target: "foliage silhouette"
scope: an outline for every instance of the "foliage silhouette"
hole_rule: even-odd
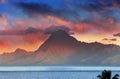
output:
[[[119,79],[119,74],[116,74],[112,77],[111,71],[110,70],[106,71],[108,70],[103,70],[105,71],[102,71],[101,75],[98,75],[97,78],[100,79]]]

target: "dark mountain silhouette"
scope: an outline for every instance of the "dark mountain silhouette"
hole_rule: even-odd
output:
[[[96,42],[91,43],[87,43],[78,41],[74,38],[71,36],[66,32],[62,30],[58,30],[51,34],[51,35],[36,51],[32,52],[28,52],[24,50],[20,49],[17,49],[15,52],[11,53],[7,53],[0,55],[0,65],[70,65],[74,66],[72,65],[78,66],[76,65],[83,66],[81,65],[90,66],[95,66],[99,65],[103,66],[108,65],[119,65],[120,67],[120,60],[119,62],[120,54],[120,47],[112,44],[109,44],[107,45]]]
[[[79,49],[78,46],[79,48],[79,44],[77,40],[71,36],[66,32],[61,30],[54,32],[46,42],[42,45],[40,47],[36,52],[43,51],[44,52],[48,51],[49,52],[56,52],[54,53],[61,52],[57,54],[61,55],[60,54],[64,55],[62,54],[67,55],[71,54]]]

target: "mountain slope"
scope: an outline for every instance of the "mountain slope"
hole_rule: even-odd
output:
[[[79,44],[77,40],[71,36],[68,36],[70,35],[66,32],[61,30],[54,32],[47,41],[44,41],[46,42],[42,45],[41,45],[39,49],[35,52],[36,56],[35,58],[38,58],[39,60],[41,57],[45,65],[46,63],[53,64],[58,64],[58,62],[62,64],[63,64],[67,61],[68,57],[73,55],[73,54],[78,52],[79,48]]]
[[[115,45],[109,44],[110,45],[105,45],[97,42],[91,43],[80,42],[78,41],[74,38],[65,32],[61,30],[54,32],[46,42],[42,45],[40,47],[35,53],[35,58],[37,58],[37,60],[41,59],[42,61],[36,61],[38,62],[34,64],[38,64],[41,65],[41,63],[45,65],[106,65],[108,64],[103,63],[107,58],[117,55],[119,55],[120,51],[120,47]],[[110,62],[109,60],[108,62]]]
[[[29,52],[28,52],[22,49],[16,49],[15,52],[9,53],[5,53],[1,55],[0,56],[0,65],[3,65],[1,66],[6,65],[18,65],[23,64],[21,65],[27,64],[25,63],[27,62],[23,63],[25,58],[31,55],[33,53]]]
[[[97,42],[91,43],[80,42],[78,41],[67,33],[67,32],[60,30],[58,30],[51,34],[51,35],[36,51],[32,52],[28,52],[24,50],[20,49],[18,49],[14,52],[12,53],[8,53],[1,55],[0,56],[0,64],[1,66],[6,65],[40,65],[53,65],[53,66],[57,65],[61,66],[59,65],[65,66],[63,65],[71,66],[69,65],[76,66],[95,66],[99,65],[103,66],[110,65],[116,65],[120,66],[120,60],[119,62],[120,54],[120,47],[112,44],[106,45],[102,44]]]

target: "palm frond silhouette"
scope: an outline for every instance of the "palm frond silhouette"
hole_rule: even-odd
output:
[[[97,78],[100,79],[119,79],[119,74],[115,74],[112,78],[112,74],[111,71],[107,70],[109,71],[105,70],[103,71],[102,71],[101,75],[98,75]]]

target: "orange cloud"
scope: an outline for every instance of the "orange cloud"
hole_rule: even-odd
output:
[[[9,35],[5,36],[3,36],[5,35],[1,36],[0,41],[0,54],[5,52],[9,52],[9,53],[14,51],[18,48],[24,49],[28,51],[34,51],[49,37],[49,35],[44,35],[44,34],[39,32],[39,33],[34,34],[30,34],[19,36],[20,35],[16,36]]]
[[[44,30],[49,27],[54,26],[58,26],[63,25],[68,27],[71,28],[73,23],[72,22],[63,20],[63,19],[52,16],[43,16],[39,14],[38,16],[37,14],[37,18],[32,18],[18,19],[11,25],[13,28],[14,29],[25,29],[29,27],[40,28],[40,29]]]
[[[81,31],[85,30],[84,29],[84,25],[79,23],[75,25],[76,29],[76,30]]]
[[[0,51],[4,50],[8,50],[8,42],[5,40],[0,40]]]
[[[72,22],[68,21],[66,21],[62,19],[52,16],[48,16],[48,19],[55,21],[58,25],[58,26],[63,25],[68,27],[72,25]]]
[[[75,32],[85,33],[86,31],[86,33],[91,32],[112,32],[117,30],[115,29],[113,28],[115,27],[111,27],[115,24],[115,20],[113,18],[109,18],[106,20],[106,24],[102,23],[100,23],[100,22],[97,18],[99,17],[95,17],[95,19],[94,17],[95,23],[83,22],[85,23],[80,22],[78,23],[74,23],[70,21],[67,21],[63,19],[53,16],[49,15],[43,16],[40,14],[39,15],[38,13],[37,18],[31,18],[21,19],[15,20],[17,21],[13,24],[11,25],[15,28],[13,29],[25,29],[29,27],[33,27],[42,29],[43,30],[44,30],[49,27],[54,26],[65,26],[71,29]]]
[[[87,23],[79,23],[75,24],[75,26],[74,31],[78,33],[95,33],[99,32],[100,28],[96,28],[95,25],[94,25]]]
[[[7,28],[5,27],[9,25],[9,24],[6,17],[1,15],[0,18],[0,25],[3,29]]]
[[[109,18],[108,21],[109,24],[112,25],[116,22],[115,21],[113,18]]]
[[[9,35],[5,36],[4,35],[0,35],[0,54],[6,52],[12,52],[16,49],[19,48],[19,45],[23,44],[23,41],[21,37],[17,36],[13,36]]]
[[[45,39],[49,36],[42,33],[38,32],[40,33],[32,34],[28,34],[24,36],[23,35],[23,40],[28,43],[31,44],[38,43],[42,41],[42,42],[46,40]]]

